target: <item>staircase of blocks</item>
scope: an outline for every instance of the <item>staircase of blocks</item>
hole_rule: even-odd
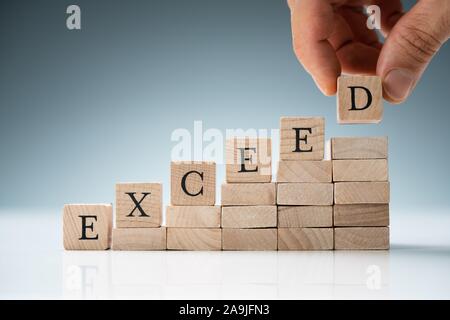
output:
[[[226,182],[221,185],[221,205],[216,204],[216,163],[202,161],[172,162],[170,169],[170,204],[165,211],[165,225],[163,225],[162,183],[117,183],[116,188],[114,226],[113,221],[113,208],[111,204],[66,204],[63,209],[63,242],[65,250],[127,250],[131,251],[170,250],[235,251],[306,250],[389,250],[389,212],[390,190],[388,171],[388,137],[335,137],[325,142],[325,120],[320,117],[282,117],[280,121],[280,154],[275,182],[272,177],[272,142],[270,138],[234,137],[226,141]],[[382,113],[380,81],[371,77],[341,77],[338,81],[338,121],[342,123],[371,123],[380,121]],[[364,94],[371,93],[370,99],[358,96],[356,90],[344,90],[362,82],[365,86]]]

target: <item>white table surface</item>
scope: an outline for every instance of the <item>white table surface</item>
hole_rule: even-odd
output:
[[[411,210],[399,212],[391,209],[391,251],[276,252],[108,252],[64,251],[62,245],[61,210],[13,210],[1,209],[0,214],[0,299],[7,299],[182,299],[309,299],[314,298],[337,299],[413,299],[450,298],[450,210]]]

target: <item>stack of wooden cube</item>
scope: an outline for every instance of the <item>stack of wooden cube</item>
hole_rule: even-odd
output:
[[[331,138],[331,149],[333,165],[334,197],[335,198],[334,213],[335,239],[335,249],[389,249],[389,202],[390,190],[388,178],[388,142],[387,137],[351,137],[345,138]]]
[[[280,159],[277,174],[278,189],[277,193],[278,215],[278,250],[333,250],[333,198],[332,165],[331,160],[325,160],[324,155],[325,146],[324,137],[324,119],[319,117],[310,118],[294,117],[282,117],[280,125]]]
[[[234,138],[226,140],[226,182],[222,186],[221,192],[222,204],[222,250],[277,250],[277,228],[276,185],[272,183],[271,148],[271,139],[259,138]]]
[[[222,231],[220,228],[220,216],[221,212],[220,207],[215,205],[216,199],[216,164],[213,162],[171,162],[171,205],[167,207],[166,214],[167,238],[167,250],[222,250]]]

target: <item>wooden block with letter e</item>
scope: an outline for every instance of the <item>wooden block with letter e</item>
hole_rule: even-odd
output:
[[[385,250],[389,249],[389,227],[341,227],[339,228],[335,228],[335,249],[340,250]]]
[[[167,250],[177,250],[200,251],[208,251],[221,250],[222,244],[222,229],[218,228],[167,228]]]
[[[166,250],[166,227],[161,227],[159,228],[121,228],[113,229],[112,236],[112,250],[138,251],[145,250],[145,251],[156,250]]]
[[[116,228],[157,228],[161,226],[162,218],[162,183],[118,183],[116,186]]]
[[[303,118],[301,117],[282,117],[280,121],[280,160],[323,160],[324,156],[324,118],[320,117]]]
[[[297,183],[295,182],[304,183],[327,182],[332,182],[332,162],[329,160],[314,160],[312,161],[280,161],[278,164],[277,178],[277,182],[281,182]]]
[[[278,183],[277,198],[277,205],[333,205],[333,183]]]
[[[173,228],[219,228],[221,223],[221,206],[168,206],[166,212],[166,226]]]
[[[331,151],[333,160],[350,159],[388,159],[388,137],[336,137],[331,139]]]
[[[65,250],[105,250],[110,248],[111,239],[112,221],[113,212],[112,211],[112,205],[108,204],[69,204],[64,206],[63,211],[63,242]]]
[[[329,205],[330,206],[278,206],[278,228],[300,228],[323,227],[333,227],[333,206]]]
[[[278,228],[278,250],[333,250],[333,228]]]
[[[215,200],[216,190],[215,186],[216,182],[216,164],[213,162],[171,162],[171,205],[186,206],[191,205],[202,206],[215,205]]]
[[[222,228],[269,228],[277,226],[277,206],[232,206],[228,207],[224,206],[226,207],[222,207]]]
[[[226,184],[222,184],[221,195],[222,205],[226,206],[237,205],[276,205],[276,183],[242,183],[228,184],[224,183]]]
[[[385,204],[389,203],[390,197],[390,191],[389,182],[335,182],[334,185],[334,194],[335,204]]]
[[[336,204],[333,209],[334,213],[334,226],[389,226],[389,204],[352,204],[342,205]]]
[[[277,250],[277,228],[269,228],[267,229],[222,229],[223,235],[223,250],[231,250],[254,251],[260,251]]]
[[[359,159],[357,160],[333,160],[333,181],[338,182],[350,182],[354,181],[359,182],[382,181],[388,181],[388,164],[387,159]]]
[[[378,123],[382,120],[383,114],[382,89],[381,79],[377,76],[339,76],[337,84],[337,117],[338,123],[344,124],[365,123]]]
[[[267,138],[231,138],[226,141],[226,181],[229,183],[235,183],[264,182],[271,182],[272,177],[271,154],[271,139]]]

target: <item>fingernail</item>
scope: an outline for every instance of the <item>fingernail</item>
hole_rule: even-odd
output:
[[[394,69],[390,71],[385,77],[383,83],[383,87],[386,92],[390,98],[396,101],[402,101],[406,99],[410,92],[414,84],[415,79],[413,75],[410,71],[403,69]]]

